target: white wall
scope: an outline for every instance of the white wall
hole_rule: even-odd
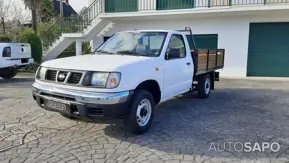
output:
[[[289,21],[289,17],[283,16],[284,14],[280,15],[248,16],[236,16],[200,19],[201,18],[187,18],[183,17],[178,19],[160,19],[152,20],[142,19],[118,20],[112,21],[115,23],[115,27],[105,35],[109,36],[116,32],[125,30],[144,29],[168,29],[172,30],[177,29],[183,29],[187,26],[191,27],[194,34],[218,34],[218,48],[222,48],[226,50],[225,62],[225,66],[221,73],[221,77],[246,77],[247,69],[247,62],[249,38],[249,26],[250,22],[284,22]]]
[[[88,5],[92,4],[95,0],[88,0]]]

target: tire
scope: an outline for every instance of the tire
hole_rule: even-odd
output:
[[[210,75],[206,74],[207,75],[202,75],[199,80],[198,83],[197,89],[198,93],[198,98],[202,98],[204,99],[209,97],[211,90],[211,79]]]
[[[127,131],[138,135],[141,134],[145,133],[149,128],[153,120],[154,114],[154,108],[155,104],[153,96],[148,91],[144,90],[137,90],[134,95],[130,106],[128,115],[124,117],[124,124]]]
[[[3,74],[2,73],[0,77],[4,79],[10,79],[16,76],[17,74],[17,69],[15,68],[11,68],[6,70],[8,71]]]

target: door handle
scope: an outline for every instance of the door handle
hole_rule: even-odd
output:
[[[189,66],[190,64],[191,63],[187,63],[185,64]]]

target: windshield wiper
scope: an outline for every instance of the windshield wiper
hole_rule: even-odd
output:
[[[130,51],[118,51],[117,54],[131,55],[144,56],[148,56],[145,54],[143,54]]]
[[[97,50],[96,52],[100,53],[109,54],[114,54],[114,53],[103,50]]]

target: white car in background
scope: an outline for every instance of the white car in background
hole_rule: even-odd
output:
[[[0,77],[5,79],[9,79],[14,77],[17,73],[17,69],[21,67],[25,66],[34,62],[34,61],[31,56],[31,48],[30,44],[24,43],[0,43]]]

